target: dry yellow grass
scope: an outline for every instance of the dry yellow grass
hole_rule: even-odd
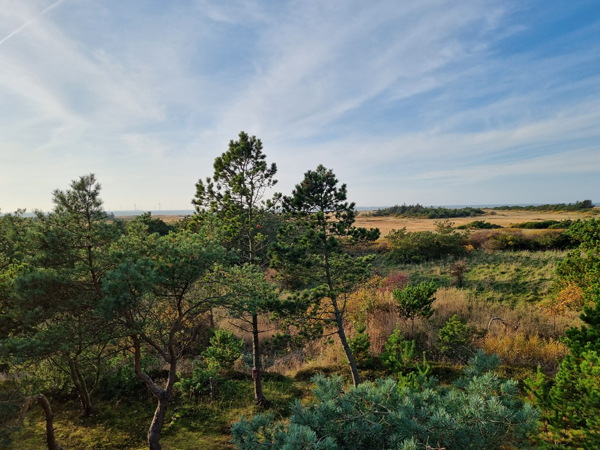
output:
[[[543,212],[521,211],[494,211],[496,214],[491,214],[493,210],[486,210],[487,214],[481,216],[471,217],[453,218],[449,220],[457,226],[469,223],[475,220],[484,220],[490,223],[499,225],[507,228],[510,224],[533,221],[552,220],[573,220],[590,218],[589,214],[578,212]],[[406,227],[407,231],[434,231],[437,219],[402,218],[392,217],[371,217],[368,215],[369,211],[360,211],[355,224],[358,227],[373,228],[379,228],[382,236],[386,235],[393,229],[399,229]],[[535,230],[522,230],[526,232]]]

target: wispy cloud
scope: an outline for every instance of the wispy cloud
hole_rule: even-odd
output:
[[[451,199],[445,193],[453,188],[465,203],[496,195],[487,181],[503,184],[513,177],[551,173],[555,179],[567,180],[574,173],[600,173],[597,164],[600,112],[600,65],[598,23],[589,20],[587,11],[564,4],[541,17],[531,14],[537,5],[510,1],[442,0],[360,2],[356,0],[218,1],[160,2],[5,0],[5,13],[0,24],[0,148],[0,187],[16,194],[0,198],[2,210],[25,206],[49,207],[49,192],[83,173],[96,172],[104,182],[107,207],[171,201],[176,208],[187,208],[197,179],[211,174],[213,158],[224,150],[241,129],[262,137],[268,157],[280,166],[280,189],[289,190],[306,171],[320,163],[333,167],[361,204],[393,204],[407,200],[438,204]],[[567,13],[587,15],[585,25],[567,27],[558,20]],[[527,193],[545,195],[553,184],[540,179]],[[519,202],[519,192],[511,191],[507,201]]]

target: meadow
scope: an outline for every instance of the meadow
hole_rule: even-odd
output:
[[[464,362],[438,354],[435,345],[441,328],[456,313],[471,331],[470,346],[500,355],[503,361],[502,374],[522,381],[535,373],[537,365],[550,374],[556,373],[559,359],[568,351],[559,340],[567,327],[580,324],[576,313],[568,313],[559,317],[550,317],[540,305],[549,298],[556,265],[565,255],[565,251],[512,251],[490,252],[475,250],[465,257],[466,267],[462,286],[458,288],[450,270],[457,260],[453,258],[416,264],[393,264],[380,255],[375,262],[376,271],[383,279],[387,276],[414,283],[432,280],[440,286],[433,304],[434,315],[428,320],[417,320],[413,333],[419,353],[425,351],[431,363],[433,373],[445,382],[449,382],[457,376]],[[262,411],[252,398],[253,384],[248,364],[239,360],[213,396],[190,397],[182,392],[175,397],[166,418],[162,442],[166,450],[218,449],[233,449],[229,427],[242,416],[249,417]],[[138,450],[145,448],[145,428],[153,413],[155,402],[140,381],[126,400],[98,401],[95,414],[87,418],[80,415],[77,399],[73,394],[57,395],[54,403],[56,437],[64,448],[115,450],[119,449]],[[270,404],[269,410],[282,420],[289,416],[291,402],[297,398],[306,403],[312,399],[310,377],[316,373],[339,374],[351,380],[344,353],[337,338],[333,336],[308,342],[302,350],[265,352],[263,359],[265,369],[263,387]],[[397,327],[405,334],[411,333],[409,324],[398,316],[389,292],[385,291],[378,307],[370,309],[363,318],[367,323],[371,355],[376,358],[384,349],[385,342]],[[12,450],[36,450],[44,446],[44,417],[39,409],[31,409],[21,430],[15,434]],[[246,352],[251,346],[251,335],[239,331],[225,314],[215,310],[213,319],[218,328],[229,329],[246,341]],[[392,375],[378,364],[360,368],[363,379],[369,380]],[[412,229],[424,229],[420,219],[413,219]],[[181,366],[181,376],[190,376],[190,366]],[[530,217],[517,213],[510,220],[524,220]],[[347,325],[351,335],[355,334],[353,321],[349,319]],[[274,328],[266,318],[261,318],[264,328]],[[261,341],[269,340],[271,333],[261,333]],[[352,301],[348,308],[352,317]]]

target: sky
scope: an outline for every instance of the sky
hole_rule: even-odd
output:
[[[361,207],[420,203],[426,205],[552,203],[591,199],[600,204],[600,5],[597,0],[582,1],[442,0],[365,1],[317,0],[0,0],[0,208],[4,213],[20,208],[50,210],[53,189],[67,189],[72,179],[94,172],[101,183],[106,210],[190,209],[197,179],[213,175],[212,162],[242,130],[261,139],[268,162],[278,163],[277,190],[288,195],[306,171],[323,164],[348,185],[349,199]]]

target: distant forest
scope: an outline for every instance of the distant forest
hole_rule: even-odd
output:
[[[470,207],[453,209],[454,208],[434,207],[426,207],[419,204],[413,205],[409,205],[403,204],[377,210],[370,215],[375,216],[395,216],[400,217],[423,218],[435,219],[440,218],[469,217],[476,216],[485,214],[485,211],[479,208],[474,208]]]
[[[502,206],[491,208],[489,209],[498,210],[512,210],[535,211],[579,211],[588,209],[592,209],[594,205],[591,200],[586,200],[582,201],[577,201],[574,203],[564,204],[566,203],[552,204],[521,206]]]
[[[433,219],[446,218],[469,217],[478,216],[486,213],[482,208],[466,207],[462,208],[426,207],[417,203],[416,205],[396,205],[391,207],[378,209],[368,215],[377,217],[392,216],[410,218],[426,218]],[[591,200],[585,200],[567,204],[562,203],[556,204],[533,205],[525,206],[500,206],[488,208],[492,210],[510,210],[533,211],[580,211],[595,208]]]

